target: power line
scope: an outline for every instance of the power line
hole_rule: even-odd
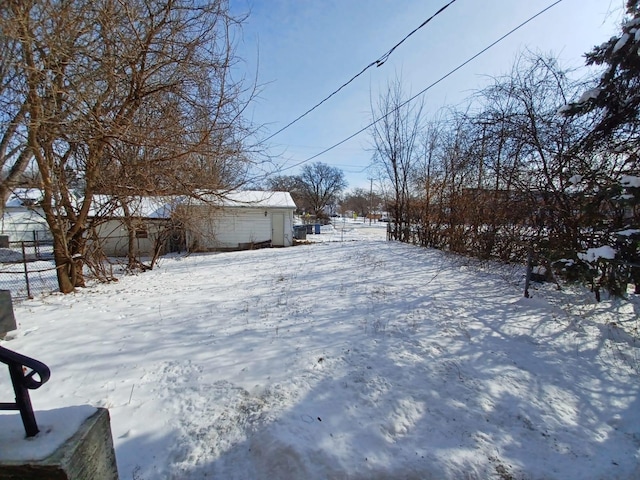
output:
[[[374,66],[379,67],[383,65],[394,51],[411,36],[441,13],[457,0],[451,0],[450,2],[442,7],[434,14],[423,22],[389,50],[376,60],[369,64],[358,73],[321,101],[286,125],[260,142],[263,143],[274,137],[313,111],[321,105],[339,92],[370,68]]]
[[[361,129],[335,144],[306,159],[288,167],[280,169],[279,171],[286,171],[308,162],[336,148],[357,136],[406,105],[432,88],[459,70],[502,41],[518,30],[564,0],[556,0],[556,1],[526,20],[508,32],[450,71],[410,98],[382,116],[374,120],[369,124]]]

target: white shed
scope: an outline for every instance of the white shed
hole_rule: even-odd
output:
[[[235,191],[225,194],[223,198],[211,197],[196,201],[192,200],[181,207],[187,209],[184,215],[187,247],[193,251],[234,250],[255,248],[265,246],[284,247],[293,245],[293,216],[296,206],[289,192],[259,191]]]

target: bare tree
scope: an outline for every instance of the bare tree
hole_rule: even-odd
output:
[[[303,195],[299,177],[292,175],[281,175],[279,176],[271,177],[266,180],[266,188],[273,191],[284,191],[290,193],[299,211],[304,210],[304,195]]]
[[[480,249],[484,256],[498,256],[508,259],[514,256],[524,258],[526,249],[534,246],[552,257],[576,250],[581,242],[580,229],[583,220],[578,213],[584,197],[575,194],[573,182],[580,175],[589,176],[596,164],[572,154],[572,146],[577,143],[583,130],[579,122],[571,122],[556,113],[559,105],[564,103],[575,87],[567,78],[566,74],[551,57],[526,53],[517,60],[509,74],[497,78],[475,98],[480,104],[480,109],[469,121],[473,132],[475,146],[468,153],[474,173],[467,184],[468,201],[476,207],[467,210],[474,216],[465,218],[465,222],[477,226],[467,237],[470,241],[476,238],[476,245],[469,245],[470,250]]]
[[[12,190],[19,185],[20,181],[32,158],[30,151],[27,147],[25,124],[27,120],[27,109],[24,85],[24,78],[20,75],[20,71],[16,64],[15,59],[19,51],[19,41],[7,35],[0,28],[0,173],[0,217],[4,212],[5,204]],[[7,15],[7,5],[2,5],[0,9],[0,18]]]
[[[241,123],[216,125],[215,120],[203,116],[200,126],[192,120],[196,115],[177,114],[178,108],[165,108],[160,115],[145,110],[138,115],[131,128],[144,143],[122,141],[114,144],[106,163],[101,169],[98,184],[99,191],[110,196],[118,204],[128,235],[128,267],[130,271],[152,269],[167,240],[176,235],[178,225],[185,225],[184,219],[177,219],[186,212],[171,210],[172,221],[165,222],[165,227],[155,233],[156,243],[149,263],[143,263],[138,250],[137,236],[140,230],[140,217],[135,206],[139,203],[140,197],[159,196],[170,202],[170,197],[182,196],[200,198],[223,197],[228,191],[237,189],[244,184],[249,160],[243,151],[242,141],[238,138],[244,129]],[[210,131],[211,125],[216,126],[218,131]]]
[[[442,149],[444,145],[442,141],[444,130],[444,122],[441,117],[429,122],[421,133],[421,154],[417,163],[414,180],[416,185],[419,214],[419,243],[426,247],[442,247],[442,226],[444,222],[443,189]]]
[[[593,198],[576,194],[575,179],[591,177],[595,171],[604,167],[608,160],[587,159],[573,154],[572,148],[579,140],[584,128],[579,122],[570,122],[555,112],[575,88],[554,60],[545,56],[526,54],[520,57],[509,74],[498,78],[474,98],[473,108],[468,108],[466,112],[450,111],[432,123],[424,135],[423,159],[417,176],[422,198],[421,243],[484,257],[497,256],[506,260],[525,257],[527,248],[535,245],[552,257],[577,248],[581,241],[582,203]]]
[[[379,208],[383,203],[383,199],[378,194],[371,189],[359,188],[354,188],[352,191],[346,194],[342,202],[342,211],[350,210],[357,213],[363,217],[367,216],[371,213]]]
[[[93,196],[103,185],[107,171],[125,171],[140,178],[140,168],[150,170],[156,186],[192,185],[184,168],[191,162],[204,158],[218,160],[230,143],[238,145],[239,136],[235,129],[242,120],[241,86],[231,79],[229,73],[233,60],[231,30],[239,22],[229,14],[227,2],[222,0],[202,4],[184,0],[135,0],[123,3],[115,0],[80,0],[69,2],[58,0],[9,0],[0,19],[2,33],[15,44],[15,68],[22,84],[26,123],[26,149],[37,163],[44,197],[42,206],[54,240],[54,252],[60,290],[67,293],[84,284],[82,268]],[[75,172],[85,185],[79,200],[70,189],[69,172]],[[137,147],[141,154],[127,157],[116,154],[122,145]],[[170,110],[175,121],[170,129],[161,120]],[[164,174],[171,170],[181,173],[167,178]],[[243,169],[230,165],[235,174]],[[224,148],[209,150],[212,145]]]
[[[311,212],[319,218],[325,216],[324,212],[324,208],[330,205],[337,200],[338,195],[345,189],[347,185],[342,171],[334,167],[318,162],[304,165],[298,179],[301,197],[305,205],[307,205]]]
[[[419,135],[422,127],[421,122],[422,104],[412,104],[405,102],[400,78],[387,85],[387,90],[380,96],[376,105],[372,105],[372,115],[377,121],[371,128],[374,152],[373,157],[375,162],[389,184],[391,193],[392,237],[398,240],[408,240],[411,220],[409,216],[412,193],[412,187],[411,183],[415,164],[419,156]]]

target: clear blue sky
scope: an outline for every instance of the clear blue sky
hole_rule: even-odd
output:
[[[235,75],[246,75],[249,81],[257,74],[262,91],[246,112],[251,120],[263,127],[261,135],[266,138],[316,104],[387,51],[450,0],[231,0],[232,12],[250,13],[237,40],[237,54],[243,61],[236,67]],[[419,92],[513,28],[551,4],[555,0],[457,0],[441,14],[406,40],[380,68],[372,68],[316,110],[267,142],[268,149],[281,167],[286,168],[303,161],[361,129],[371,122],[371,98],[375,100],[390,80],[400,75],[407,95]],[[565,67],[580,67],[584,65],[583,53],[617,33],[624,0],[563,0],[563,1],[424,94],[426,116],[434,115],[442,106],[458,105],[489,82],[488,77],[508,73],[518,53],[526,48],[556,55]],[[369,187],[370,137],[366,132],[315,160],[343,169],[350,187]],[[288,175],[298,174],[299,166],[281,172]]]

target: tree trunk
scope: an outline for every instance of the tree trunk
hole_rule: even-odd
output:
[[[54,257],[56,268],[56,273],[58,281],[58,285],[61,292],[66,294],[74,291],[75,286],[74,277],[74,273],[75,267],[72,261],[66,253],[66,245],[61,236],[55,235],[53,236],[54,242]]]

